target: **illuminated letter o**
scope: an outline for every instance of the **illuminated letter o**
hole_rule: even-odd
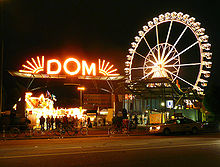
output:
[[[74,58],[67,58],[69,59],[65,60],[63,67],[65,72],[70,75],[74,75],[78,74],[81,68],[80,62],[76,59]],[[77,67],[75,71],[69,71],[69,69],[67,67],[69,62],[75,62],[77,66]]]

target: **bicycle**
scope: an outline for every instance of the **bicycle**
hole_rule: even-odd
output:
[[[88,135],[88,127],[86,126],[84,127],[73,127],[72,130],[73,134],[72,132],[72,136],[74,136],[78,134],[79,134],[80,131],[80,134],[84,136],[87,135]]]
[[[52,130],[52,133],[57,136],[68,136],[66,135],[71,136],[73,132],[73,131],[70,125],[64,126],[65,125],[61,125],[60,128]]]
[[[129,132],[129,127],[127,122],[123,122],[120,126],[120,124],[114,124],[109,128],[108,133],[109,134],[113,135],[114,134],[128,134]]]
[[[37,137],[44,136],[51,136],[51,134],[50,130],[43,130],[40,128],[35,128],[33,131],[33,136]]]
[[[6,128],[5,126],[2,131],[2,136],[3,138],[7,138],[10,137],[15,138],[19,136],[23,136],[22,135],[25,137],[32,137],[33,133],[31,132],[33,132],[31,127],[27,127],[26,129],[26,126],[9,126]]]

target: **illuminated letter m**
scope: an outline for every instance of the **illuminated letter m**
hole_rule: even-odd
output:
[[[82,61],[82,75],[86,75],[86,71],[88,75],[91,75],[91,72],[93,76],[96,76],[96,67],[95,63],[92,63],[90,67],[90,69],[88,66],[86,61]]]

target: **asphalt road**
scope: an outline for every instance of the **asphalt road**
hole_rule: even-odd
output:
[[[197,167],[220,167],[220,136],[219,132],[214,134],[204,134],[192,136],[193,135],[183,135],[164,137],[166,136],[129,136],[81,138],[57,139],[43,139],[21,140],[12,140],[0,141],[0,167],[30,167],[44,167],[69,166],[67,167],[76,166],[87,166],[91,167],[106,166],[121,166],[134,166],[155,167],[153,166],[164,167],[168,166],[171,167],[188,167],[192,166]]]

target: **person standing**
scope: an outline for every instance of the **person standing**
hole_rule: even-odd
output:
[[[56,115],[55,120],[55,125],[56,129],[59,129],[59,123],[60,125],[59,119]]]
[[[42,115],[40,118],[40,122],[41,130],[44,131],[45,130],[44,127],[45,119]]]
[[[51,128],[53,131],[54,127],[54,119],[52,114],[50,121],[51,123]]]
[[[50,119],[49,114],[46,119],[46,123],[47,127],[46,126],[47,130],[50,130]]]
[[[135,128],[137,127],[138,123],[138,119],[136,113],[134,118]]]
[[[71,126],[72,126],[72,119],[73,119],[71,115],[69,115],[68,120],[68,125]]]
[[[103,118],[103,126],[107,125],[106,124],[106,120],[104,116]]]
[[[75,127],[78,127],[78,118],[76,114],[75,121]]]
[[[68,119],[66,114],[63,118],[63,124],[65,128],[66,128],[68,124]]]
[[[89,116],[87,119],[88,128],[89,127],[91,127],[91,121]]]

